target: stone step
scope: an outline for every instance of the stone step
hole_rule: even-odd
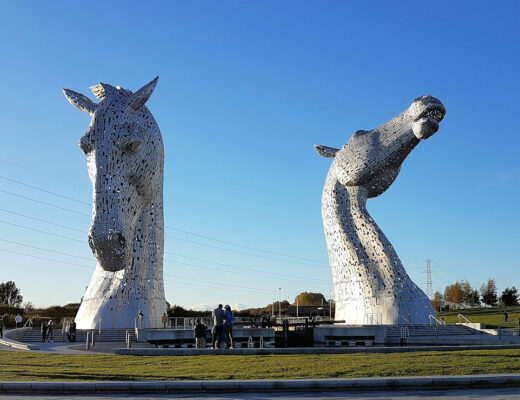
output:
[[[104,330],[101,330],[101,335],[97,329],[94,334],[95,341],[102,342],[125,342],[126,338],[126,329],[108,329]],[[22,337],[22,342],[41,342],[41,333],[40,329],[26,330]],[[53,329],[53,341],[59,342],[68,340],[66,334],[60,329]],[[76,337],[76,342],[81,342],[86,340],[86,335],[87,331],[77,330]],[[133,341],[136,341],[135,332],[133,329],[129,329]]]
[[[402,331],[406,329],[409,336],[437,336],[470,335],[475,334],[475,331],[465,326],[459,325],[438,325],[437,327],[428,325],[409,325],[405,326],[395,326],[387,327],[387,331],[386,336],[390,338],[391,337],[401,337]]]

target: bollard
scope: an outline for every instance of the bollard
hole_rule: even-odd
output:
[[[260,338],[260,348],[264,348],[264,339],[262,335]]]
[[[86,350],[89,350],[90,348],[89,333],[87,330],[86,335]]]
[[[250,336],[248,340],[248,348],[254,348],[254,345],[252,336]]]

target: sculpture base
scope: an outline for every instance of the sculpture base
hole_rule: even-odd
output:
[[[151,282],[144,282],[136,278],[132,279],[126,276],[125,270],[114,272],[105,271],[98,265],[89,284],[75,319],[77,329],[90,329],[135,328],[136,326],[144,328],[158,328],[162,327],[161,317],[166,310],[166,303],[163,292],[161,297],[160,290]],[[143,315],[142,322],[138,321],[138,314],[141,309]]]

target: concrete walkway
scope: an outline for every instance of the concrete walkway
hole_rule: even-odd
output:
[[[240,348],[231,350],[223,349],[213,350],[209,348],[205,349],[185,348],[157,348],[145,343],[133,343],[132,348],[127,349],[125,343],[116,343],[112,342],[102,343],[97,343],[87,351],[84,343],[52,342],[38,343],[39,349],[33,351],[66,354],[108,354],[150,356],[185,356],[208,355],[241,355],[300,354],[344,354],[367,353],[403,353],[410,352],[443,351],[486,350],[515,349],[520,349],[520,344],[494,345],[433,346],[400,346],[338,347],[271,348]],[[0,350],[29,351],[26,349],[18,349],[0,345]]]
[[[215,381],[128,381],[76,382],[0,382],[0,394],[45,394],[49,395],[88,394],[108,395],[113,394],[179,394],[231,393],[286,392],[370,391],[421,390],[449,390],[472,388],[520,388],[520,374],[505,375],[444,376],[428,377],[399,377],[377,378],[331,379],[279,380],[237,380]]]

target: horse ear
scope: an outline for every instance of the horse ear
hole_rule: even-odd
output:
[[[320,156],[324,157],[329,158],[335,157],[336,153],[340,150],[338,149],[320,145],[314,145],[315,148]]]
[[[150,82],[144,86],[134,93],[130,95],[128,106],[135,110],[140,109],[146,102],[149,98],[153,92],[156,86],[159,77],[157,76]]]
[[[68,89],[63,88],[63,92],[68,101],[75,107],[80,110],[92,115],[96,109],[97,105],[84,95]]]

